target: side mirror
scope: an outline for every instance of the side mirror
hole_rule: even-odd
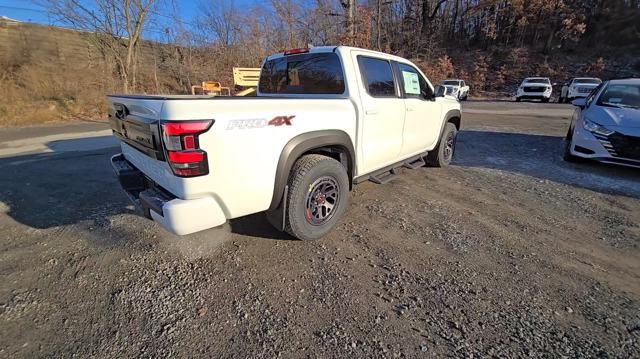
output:
[[[586,100],[583,98],[579,98],[577,99],[576,99],[571,102],[572,104],[573,105],[582,108],[586,107]]]
[[[435,88],[435,97],[444,97],[446,92],[446,88],[444,86],[440,86],[440,85]],[[426,93],[427,92],[423,91],[423,95],[426,99],[427,98]]]
[[[553,84],[552,82],[552,86],[557,86],[560,84],[556,82],[554,82]]]

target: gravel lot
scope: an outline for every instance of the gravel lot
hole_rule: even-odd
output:
[[[569,105],[495,102],[465,102],[465,111],[455,163],[447,169],[402,170],[400,177],[388,185],[365,183],[355,188],[347,215],[338,229],[322,240],[308,243],[294,240],[272,229],[261,214],[235,220],[225,226],[184,237],[174,237],[152,222],[136,216],[114,178],[108,160],[117,150],[109,137],[53,139],[45,153],[34,143],[25,144],[28,154],[12,154],[6,142],[15,138],[28,138],[29,129],[0,132],[0,262],[0,357],[222,357],[227,358],[326,357],[640,357],[640,171],[589,163],[569,164],[561,160],[562,142],[572,110]],[[91,131],[105,131],[101,125],[92,124]],[[53,135],[40,129],[37,136]],[[62,126],[48,132],[64,132]]]

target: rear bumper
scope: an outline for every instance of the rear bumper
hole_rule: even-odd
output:
[[[187,200],[177,198],[158,186],[124,158],[122,154],[111,157],[111,162],[122,188],[137,208],[146,217],[154,220],[173,233],[180,235],[185,235],[221,225],[227,220],[221,207],[213,197],[205,197]]]

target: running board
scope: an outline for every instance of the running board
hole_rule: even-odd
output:
[[[411,162],[408,161],[404,163],[404,167],[410,169],[416,169],[422,167],[426,165],[426,163],[423,158],[424,157],[420,157]]]
[[[386,172],[385,172],[375,175],[369,176],[369,180],[377,184],[385,184],[389,182],[395,178],[396,176],[396,172],[395,168],[393,168]]]
[[[380,169],[357,177],[352,180],[355,185],[366,181],[370,181],[379,184],[384,184],[389,182],[396,177],[397,171],[398,168],[403,167],[411,169],[416,169],[426,164],[424,157],[429,154],[426,152],[403,160],[386,167]]]

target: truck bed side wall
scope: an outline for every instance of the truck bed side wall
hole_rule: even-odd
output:
[[[355,137],[355,110],[353,104],[347,99],[249,99],[245,101],[216,99],[215,101],[166,101],[160,116],[161,120],[178,120],[211,119],[216,121],[208,132],[200,136],[200,147],[207,152],[210,174],[206,176],[186,179],[172,176],[167,166],[164,172],[164,181],[170,191],[180,198],[186,199],[213,196],[219,200],[228,219],[266,210],[271,204],[279,158],[282,150],[290,139],[300,134],[320,130],[337,130],[345,132],[353,141]]]

